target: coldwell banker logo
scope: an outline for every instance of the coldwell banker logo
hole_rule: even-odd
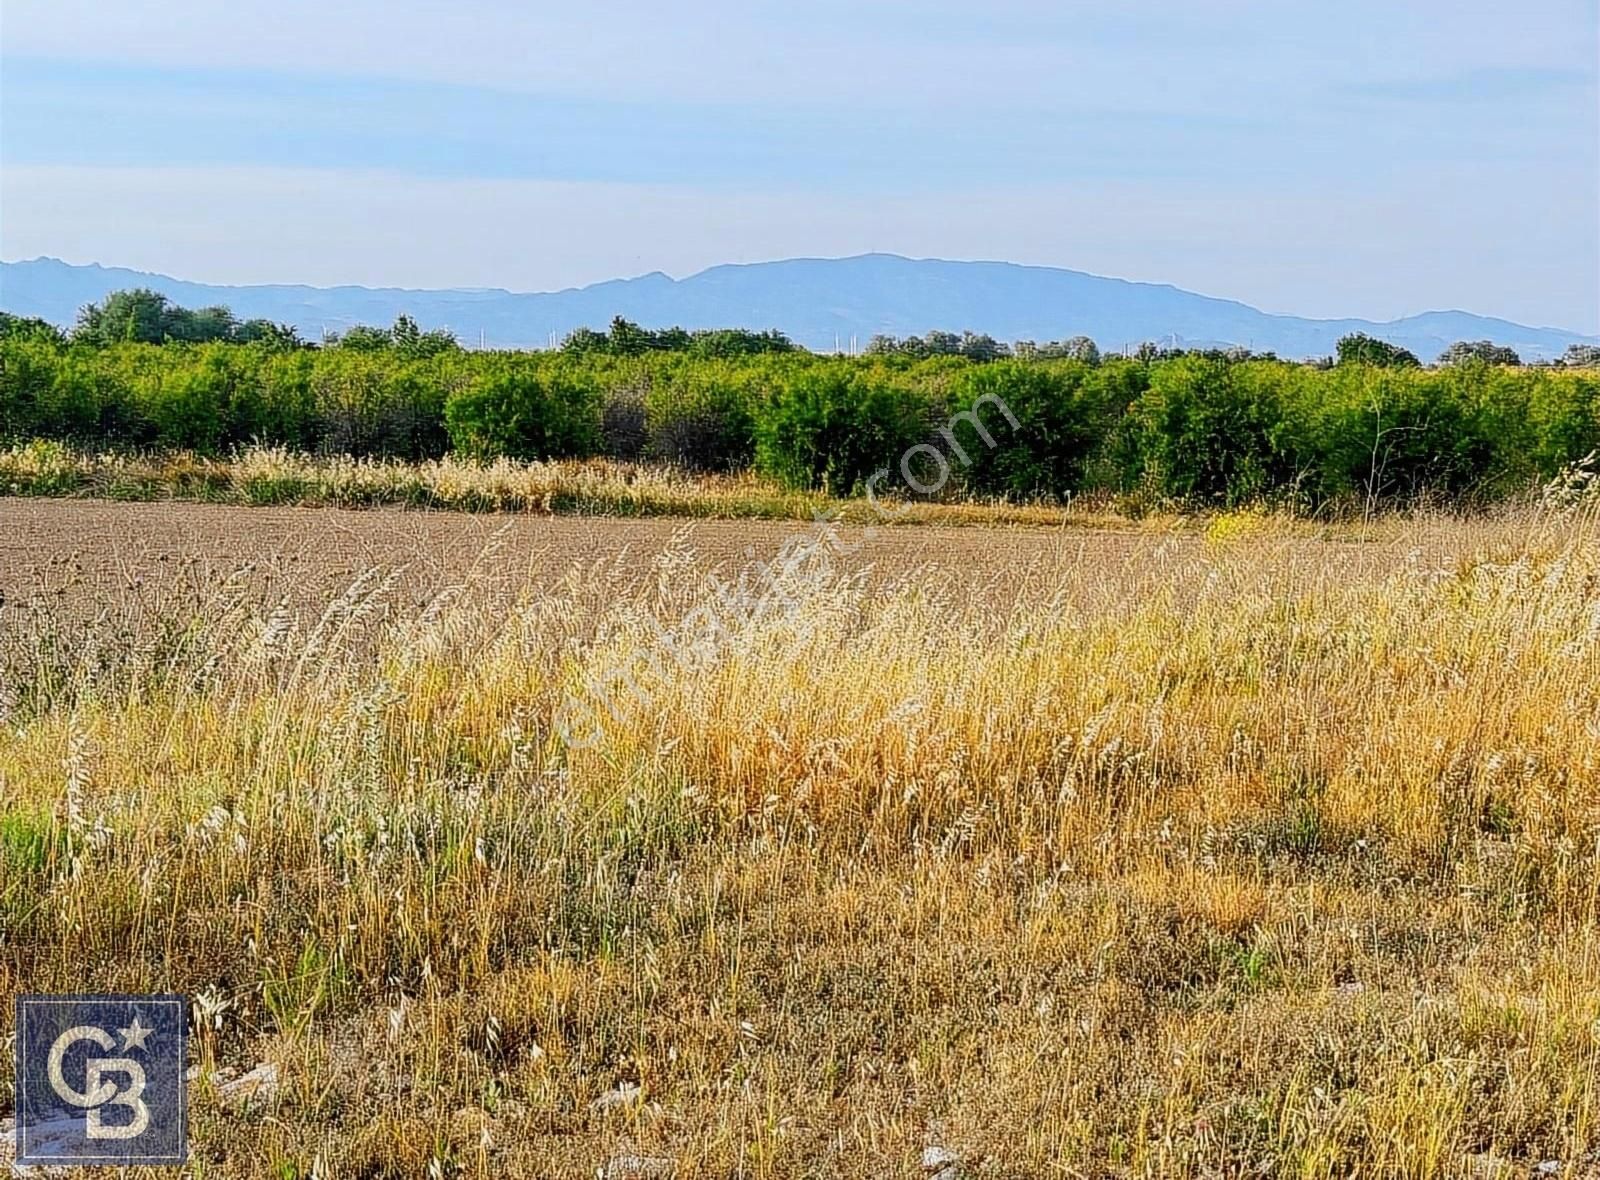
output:
[[[34,996],[20,996],[16,1003],[16,1159],[19,1164],[181,1164],[187,1157],[185,1065],[187,1001],[178,995]]]

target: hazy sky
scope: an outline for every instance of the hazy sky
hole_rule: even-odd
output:
[[[1288,313],[1383,318],[1453,306],[1539,324],[1600,332],[1600,0],[1248,0],[902,3],[718,1],[694,4],[244,0],[4,0],[0,41],[0,255],[106,262],[215,282],[278,281],[551,289],[658,269],[679,276],[718,262],[884,250],[916,256],[1007,259],[1170,283]]]

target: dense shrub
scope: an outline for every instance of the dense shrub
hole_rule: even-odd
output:
[[[1101,367],[1078,359],[1047,364],[1005,361],[973,368],[963,374],[957,392],[957,413],[940,431],[955,464],[968,464],[964,477],[966,487],[986,495],[1063,497],[1083,487],[1115,422],[1137,391],[1133,376],[1143,374],[1139,366],[1118,362]]]
[[[1289,367],[1270,362],[1246,365],[1198,356],[1187,356],[1152,365],[1148,387],[1130,407],[1123,476],[1160,494],[1177,499],[1223,504],[1240,504],[1292,483],[1294,471],[1277,446],[1282,415],[1277,381],[1258,379]]]
[[[1278,499],[1306,509],[1350,507],[1433,496],[1477,502],[1521,491],[1600,446],[1600,373],[1576,367],[1511,368],[1473,358],[1443,369],[1363,362],[1357,341],[1340,364],[1322,367],[1220,354],[1100,360],[1047,358],[978,361],[958,354],[826,358],[803,352],[765,351],[761,341],[690,334],[687,348],[630,350],[474,353],[413,339],[405,324],[381,347],[298,348],[265,337],[250,343],[84,344],[12,318],[0,333],[0,442],[44,438],[88,446],[179,447],[217,454],[254,441],[304,451],[421,459],[447,452],[524,457],[612,455],[716,472],[758,468],[792,486],[849,492],[883,467],[894,473],[881,487],[905,486],[901,457],[920,442],[911,464],[919,485],[992,496],[1059,497],[1093,488],[1202,505]],[[710,348],[755,349],[725,358],[696,355],[700,340]]]
[[[1526,425],[1531,442],[1527,457],[1532,478],[1545,477],[1572,460],[1600,449],[1600,370],[1587,372],[1553,373],[1534,371],[1527,376]],[[1510,384],[1503,372],[1497,379]]]
[[[1415,498],[1428,492],[1457,497],[1482,494],[1500,480],[1521,447],[1503,412],[1479,385],[1481,373],[1405,372],[1398,370],[1345,366],[1297,387],[1288,407],[1298,454],[1305,460],[1301,473],[1306,498],[1329,502],[1356,500],[1366,503]]]
[[[151,443],[163,447],[214,451],[227,440],[239,374],[230,363],[230,354],[209,349],[198,350],[191,363],[179,366],[143,365],[134,383],[134,396]]]
[[[0,443],[14,442],[32,436],[59,438],[81,437],[83,432],[75,429],[55,407],[55,392],[63,366],[59,346],[47,339],[18,332],[0,336]]]
[[[596,386],[579,375],[552,370],[541,373],[536,361],[517,358],[504,358],[447,401],[443,414],[453,449],[473,458],[490,459],[503,456],[520,459],[545,459],[595,454],[600,438],[600,395]]]
[[[720,364],[696,364],[661,373],[645,397],[647,452],[651,458],[693,470],[732,471],[750,467],[755,457],[755,411],[763,404],[761,371]]]
[[[822,489],[839,495],[858,489],[877,468],[894,467],[906,450],[927,438],[930,417],[928,403],[913,390],[892,380],[886,371],[835,361],[794,370],[773,392],[756,423],[756,458],[758,469],[792,487]]]
[[[359,455],[390,455],[411,459],[434,457],[444,453],[454,436],[446,433],[444,420],[447,398],[465,384],[451,379],[450,367],[436,362],[395,360],[367,351],[337,349],[328,352],[328,360],[313,369],[312,394],[322,430],[322,450]]]
[[[600,446],[605,455],[625,460],[638,460],[644,457],[649,441],[646,411],[646,387],[639,384],[620,384],[606,387],[602,395]]]

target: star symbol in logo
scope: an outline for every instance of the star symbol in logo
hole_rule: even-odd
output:
[[[137,1013],[131,1026],[118,1030],[123,1037],[122,1050],[127,1051],[133,1049],[146,1050],[145,1040],[155,1030],[143,1026]]]

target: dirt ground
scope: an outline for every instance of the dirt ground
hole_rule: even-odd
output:
[[[697,568],[722,569],[770,559],[785,541],[808,531],[804,522],[712,521],[308,508],[248,508],[177,502],[156,503],[0,498],[0,589],[13,604],[41,595],[82,599],[139,591],[194,588],[243,574],[268,598],[284,594],[307,604],[327,601],[372,567],[401,570],[407,592],[422,596],[460,580],[471,568],[511,592],[531,584],[547,584],[602,559],[647,575],[658,555],[678,541],[694,552]],[[848,570],[869,566],[887,579],[932,566],[973,585],[1090,547],[1095,561],[1125,554],[1141,542],[1137,535],[1042,529],[905,526],[872,530],[840,528],[841,565]]]
[[[659,577],[662,554],[680,549],[688,558],[671,564],[672,576],[727,575],[772,560],[789,539],[804,536],[814,527],[801,521],[697,520],[336,509],[0,497],[0,602],[0,631],[19,626],[22,616],[41,608],[58,620],[128,613],[177,615],[190,605],[215,600],[219,591],[315,613],[372,571],[395,576],[394,599],[422,605],[440,591],[471,578],[483,602],[505,602],[604,566],[608,586]],[[909,526],[837,529],[838,569],[864,571],[882,588],[910,579],[958,597],[982,596],[994,603],[1045,585],[1066,566],[1105,570],[1109,582],[1129,562],[1145,566],[1204,555],[1209,543],[1194,531],[1147,528]],[[1448,562],[1475,548],[1482,529],[1443,521],[1395,524],[1366,544],[1323,540],[1299,530],[1270,540],[1289,583],[1381,577],[1408,562]]]

